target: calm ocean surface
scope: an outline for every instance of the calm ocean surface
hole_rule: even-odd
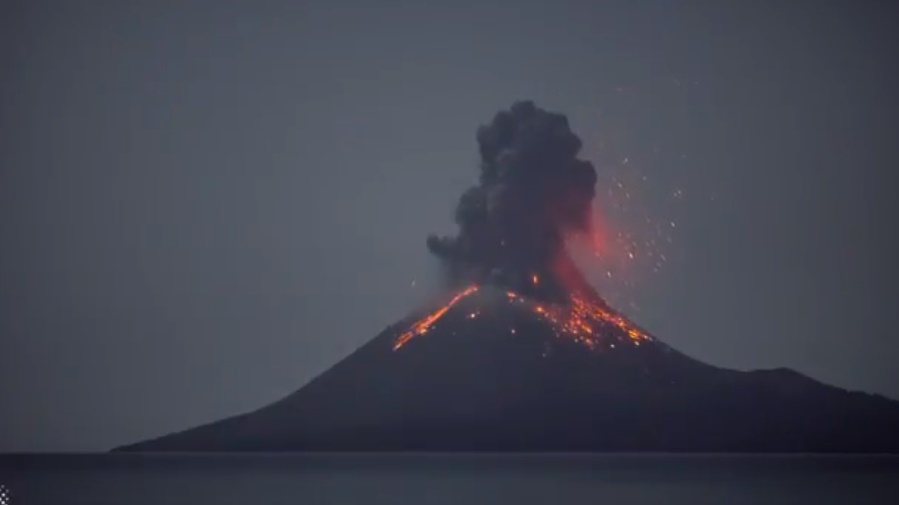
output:
[[[254,455],[107,455],[0,456],[0,485],[7,491],[6,505],[57,504],[262,504],[476,504],[480,503],[551,504],[757,504],[793,503],[810,504],[899,504],[899,457],[855,456],[585,455],[366,454]]]

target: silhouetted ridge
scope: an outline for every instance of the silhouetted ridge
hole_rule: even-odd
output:
[[[587,451],[892,452],[899,450],[899,403],[877,396],[849,392],[822,384],[787,369],[742,372],[713,367],[690,358],[650,336],[639,341],[614,324],[603,326],[594,347],[570,336],[534,310],[544,303],[526,299],[511,302],[505,289],[485,285],[449,309],[434,327],[396,349],[397,339],[433,307],[397,323],[295,393],[260,410],[120,449],[145,451]]]

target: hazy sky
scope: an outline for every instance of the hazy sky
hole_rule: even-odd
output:
[[[664,267],[624,295],[607,293],[615,301],[636,301],[628,313],[668,344],[711,364],[744,369],[787,366],[831,384],[899,397],[897,275],[899,128],[898,10],[888,1],[603,2],[138,1],[4,2],[0,12],[0,397],[0,451],[105,449],[256,408],[291,392],[438,292],[437,269],[423,242],[430,232],[451,232],[455,199],[476,178],[475,128],[522,97],[568,116],[605,182],[613,170],[647,175],[638,204],[663,221],[677,222]],[[602,291],[602,270],[586,266]],[[672,204],[668,196],[679,188],[685,196]]]

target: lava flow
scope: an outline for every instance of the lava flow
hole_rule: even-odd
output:
[[[437,321],[458,302],[467,296],[472,294],[478,290],[478,285],[472,285],[456,295],[446,304],[437,310],[424,317],[415,323],[412,328],[401,335],[397,339],[394,346],[394,350],[398,349],[415,336],[427,333],[433,324]]]
[[[572,295],[567,304],[543,304],[531,302],[515,292],[506,291],[508,302],[526,304],[528,308],[541,319],[550,323],[557,338],[569,338],[591,349],[597,349],[608,336],[603,333],[603,329],[612,326],[624,333],[635,346],[639,346],[642,341],[648,341],[652,338],[638,329],[623,317],[576,295]],[[397,350],[414,337],[428,332],[437,321],[441,318],[455,305],[464,298],[474,293],[480,288],[476,285],[472,285],[454,296],[448,303],[417,321],[411,328],[396,339],[393,349]],[[609,343],[609,347],[614,348],[614,343]],[[512,328],[511,333],[516,333]]]
[[[573,295],[567,305],[535,305],[532,310],[553,325],[557,337],[567,336],[591,349],[595,349],[599,347],[604,336],[602,332],[603,327],[613,326],[625,333],[634,345],[639,346],[641,341],[652,340],[649,336],[635,327],[624,318],[584,299]],[[609,347],[614,347],[613,342]]]

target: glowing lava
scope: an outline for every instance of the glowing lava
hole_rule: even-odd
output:
[[[464,298],[478,291],[478,285],[472,285],[456,295],[446,304],[437,310],[424,317],[414,324],[411,329],[399,336],[394,345],[394,350],[398,349],[415,336],[425,334],[430,330],[431,326],[447,313],[452,307]]]
[[[637,328],[625,318],[598,304],[577,295],[572,295],[566,304],[542,304],[531,301],[512,291],[506,291],[508,302],[523,304],[541,319],[551,324],[557,338],[569,338],[591,349],[599,349],[605,341],[613,349],[615,344],[607,341],[611,338],[607,330],[611,327],[615,328],[625,335],[636,347],[643,341],[648,341],[652,338]],[[478,285],[473,285],[454,296],[448,303],[418,321],[407,331],[398,337],[393,346],[396,351],[415,336],[424,334],[457,303],[478,290]],[[468,315],[468,319],[473,319],[479,314],[475,312]],[[512,327],[509,332],[514,335],[516,331]]]
[[[562,338],[567,337],[592,349],[599,348],[608,335],[601,330],[613,326],[625,334],[633,344],[639,346],[641,341],[652,340],[649,336],[635,327],[631,323],[621,316],[578,296],[574,295],[570,299],[568,304],[560,305],[554,305],[534,304],[531,309],[537,316],[551,324],[557,337]],[[523,298],[514,293],[507,293],[510,301],[517,302],[525,302]],[[614,343],[609,345],[614,349]]]

